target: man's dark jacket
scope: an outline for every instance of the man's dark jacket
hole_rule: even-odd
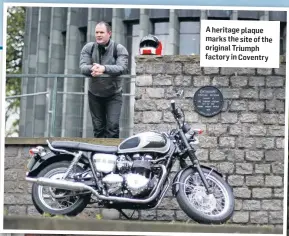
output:
[[[80,69],[82,74],[90,78],[89,81],[89,91],[97,96],[103,97],[107,97],[121,91],[121,80],[118,76],[123,74],[127,74],[128,66],[128,52],[126,48],[121,44],[117,44],[116,51],[117,59],[115,60],[113,52],[114,50],[115,42],[112,39],[107,46],[104,54],[102,56],[98,48],[97,42],[90,42],[85,45],[82,49],[80,56]],[[105,66],[105,70],[104,74],[109,75],[109,77],[101,77],[101,75],[96,77],[91,77],[91,70],[93,63],[97,63]]]

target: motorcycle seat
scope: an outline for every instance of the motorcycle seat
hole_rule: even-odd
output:
[[[68,141],[53,141],[51,144],[53,148],[58,149],[64,149],[75,150],[93,152],[104,153],[109,154],[116,153],[118,149],[116,146],[112,146],[98,145],[80,142]]]

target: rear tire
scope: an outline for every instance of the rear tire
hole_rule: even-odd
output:
[[[63,209],[55,210],[57,209],[48,208],[48,205],[44,203],[43,194],[44,193],[40,194],[40,190],[44,187],[34,183],[32,187],[32,200],[35,207],[40,214],[47,213],[48,213],[53,216],[56,215],[60,215],[75,216],[82,212],[90,201],[90,194],[84,195],[79,196],[79,197],[73,205]],[[48,178],[55,173],[64,173],[68,168],[71,162],[65,161],[61,162],[57,162],[47,166],[37,175],[37,178],[42,177],[48,177]],[[77,172],[81,172],[84,170],[79,166],[77,166],[76,169]],[[48,189],[50,187],[44,186]]]
[[[191,176],[195,174],[200,178],[198,173],[196,169],[191,168],[184,171],[180,178],[179,190],[176,196],[177,201],[181,209],[191,218],[195,221],[199,223],[208,224],[222,224],[229,220],[233,214],[234,210],[234,197],[232,189],[228,184],[223,178],[213,171],[210,174],[210,170],[203,168],[202,169],[203,172],[208,181],[210,186],[212,182],[219,186],[224,195],[225,202],[223,211],[218,215],[210,215],[205,213],[198,209],[195,205],[190,202],[186,193],[186,183]],[[206,201],[204,193],[200,191],[200,192],[196,193],[193,199],[196,202],[202,198],[203,201]],[[206,207],[217,206],[217,201],[212,200]],[[201,187],[195,187],[191,190],[196,191],[196,189]],[[203,187],[203,183],[201,182],[201,183]]]

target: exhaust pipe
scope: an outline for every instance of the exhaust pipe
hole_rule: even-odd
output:
[[[165,180],[167,175],[167,171],[164,165],[159,165],[162,169],[163,173],[155,192],[152,196],[146,199],[134,199],[119,197],[107,197],[103,195],[100,195],[96,190],[89,186],[82,183],[77,183],[64,180],[54,180],[47,178],[39,177],[41,178],[34,178],[26,177],[26,181],[44,186],[53,187],[61,189],[69,190],[73,191],[80,191],[87,190],[91,192],[98,198],[102,200],[111,201],[121,202],[140,203],[148,203],[155,199],[158,195],[160,191],[161,187]]]
[[[87,190],[88,185],[87,187],[85,184],[81,183],[77,183],[64,180],[55,180],[41,177],[36,179],[37,178],[31,178],[28,177],[25,179],[29,182],[35,183],[40,185],[43,186],[53,187],[66,190],[71,190],[71,191],[75,190],[76,191],[80,191]]]

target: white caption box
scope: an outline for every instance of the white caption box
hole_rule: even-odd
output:
[[[279,68],[280,52],[280,21],[252,21],[230,20],[201,20],[201,27],[200,50],[200,67],[238,67],[275,68]]]

